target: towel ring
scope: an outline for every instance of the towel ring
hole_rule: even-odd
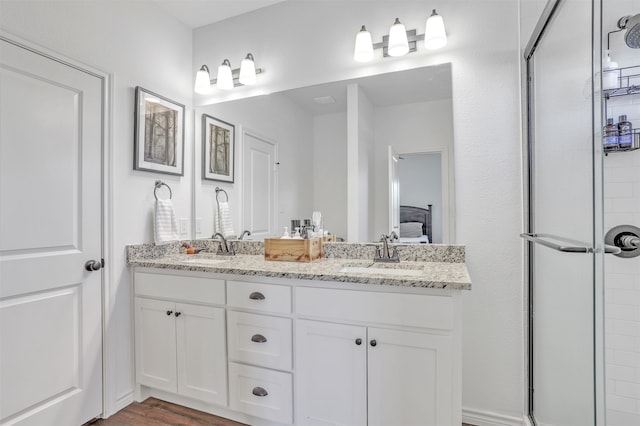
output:
[[[228,195],[225,190],[219,187],[217,187],[215,188],[216,196],[216,201],[218,202],[220,201],[218,197],[219,197],[220,192],[224,193],[224,194],[226,197],[226,202],[230,201]]]
[[[155,199],[158,200],[157,191],[160,187],[165,186],[168,188],[169,192],[169,199],[172,199],[172,191],[170,187],[165,183],[159,180],[156,180],[155,182],[154,195]]]

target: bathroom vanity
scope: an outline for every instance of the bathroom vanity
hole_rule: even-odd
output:
[[[398,246],[403,261],[397,264],[375,263],[363,257],[371,248],[352,244],[337,244],[324,254],[330,257],[308,263],[265,261],[262,255],[246,254],[225,257],[209,254],[151,253],[137,246],[129,247],[129,261],[134,278],[135,324],[136,400],[153,396],[253,425],[461,425],[461,292],[472,287],[464,264],[464,246],[430,246],[417,255],[411,246]]]

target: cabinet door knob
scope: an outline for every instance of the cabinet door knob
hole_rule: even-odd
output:
[[[169,310],[167,312],[166,310],[166,315],[169,316],[173,314],[173,311]]]
[[[362,340],[361,338],[357,338],[355,341],[356,346],[357,345],[361,345],[362,344]]]
[[[263,343],[267,342],[267,341],[266,337],[260,334],[256,334],[251,337],[251,341],[254,342],[259,343]]]
[[[252,389],[252,394],[259,397],[264,397],[268,395],[268,393],[264,388],[260,387],[256,387]]]
[[[375,340],[371,340],[370,343],[371,346],[374,347],[377,345],[377,341],[374,339]]]
[[[250,294],[249,297],[252,300],[264,300],[265,298],[265,296],[260,292],[254,292]]]
[[[179,317],[181,314],[181,312],[175,312],[175,317]]]

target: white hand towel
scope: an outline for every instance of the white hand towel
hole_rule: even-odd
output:
[[[227,237],[236,235],[233,226],[231,216],[230,208],[228,202],[218,202],[218,208],[216,214],[215,228],[215,232],[218,232]]]
[[[155,205],[154,228],[154,236],[156,244],[165,244],[171,241],[178,240],[179,236],[177,220],[173,208],[171,200],[166,199],[164,200],[157,200]]]

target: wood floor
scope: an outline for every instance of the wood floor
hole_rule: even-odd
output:
[[[236,422],[199,411],[153,398],[149,398],[141,403],[135,402],[131,404],[107,419],[101,419],[91,424],[91,426],[245,426],[244,424]]]
[[[141,403],[134,402],[122,410],[107,419],[101,419],[95,422],[91,423],[91,426],[246,426],[246,425],[206,413],[181,406],[153,398],[149,398]],[[461,426],[472,426],[474,425],[464,424]]]

